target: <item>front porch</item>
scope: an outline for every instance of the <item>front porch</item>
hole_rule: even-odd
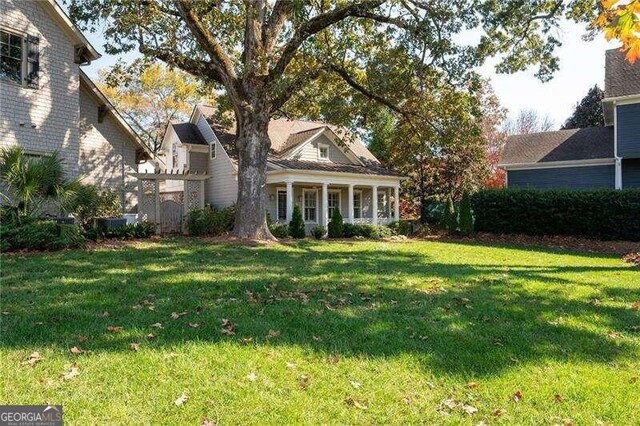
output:
[[[294,204],[299,206],[308,232],[315,225],[327,227],[334,209],[339,209],[345,223],[384,225],[399,220],[399,179],[371,179],[366,176],[351,177],[307,176],[284,176],[280,177],[268,176],[267,195],[268,214],[273,222],[287,223],[291,221]]]

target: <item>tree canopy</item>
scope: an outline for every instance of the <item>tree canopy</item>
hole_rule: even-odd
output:
[[[104,25],[107,52],[113,54],[137,49],[146,57],[160,60],[217,85],[229,100],[237,125],[236,147],[239,155],[238,196],[235,234],[240,237],[269,238],[270,234],[266,225],[266,164],[270,143],[267,132],[269,119],[277,114],[316,115],[337,124],[365,125],[370,117],[381,116],[379,105],[403,119],[418,133],[439,133],[445,138],[450,130],[441,124],[457,118],[435,117],[427,112],[420,101],[435,84],[447,84],[463,88],[473,88],[474,69],[489,57],[498,57],[497,71],[514,72],[535,66],[537,78],[547,81],[559,67],[559,61],[553,50],[561,44],[552,29],[564,19],[591,24],[604,7],[589,0],[555,1],[521,0],[360,0],[356,1],[336,0],[251,0],[191,0],[123,2],[119,0],[71,0],[71,17],[83,28],[93,30]]]
[[[572,129],[592,127],[604,126],[604,116],[602,102],[605,93],[596,85],[590,89],[585,97],[580,102],[576,104],[573,114],[568,118],[562,128],[565,129]]]

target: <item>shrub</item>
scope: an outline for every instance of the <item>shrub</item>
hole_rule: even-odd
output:
[[[232,231],[235,219],[235,207],[234,205],[218,210],[207,206],[203,209],[192,210],[189,214],[187,220],[187,228],[190,235],[199,236],[207,235],[208,236],[217,236]]]
[[[471,200],[469,195],[467,191],[464,191],[460,207],[460,212],[459,225],[461,234],[467,236],[471,235],[474,231],[474,227],[473,216],[471,205]]]
[[[283,238],[288,238],[290,237],[288,225],[276,223],[277,224],[273,224],[269,225],[269,228],[273,236],[280,239]]]
[[[318,240],[323,238],[326,232],[324,227],[320,225],[316,225],[318,226],[313,227],[310,232],[313,237]]]
[[[640,241],[640,189],[575,191],[569,190],[494,189],[480,191],[472,196],[471,202],[475,216],[475,231],[511,234],[548,235],[573,235],[608,240],[615,239]]]
[[[457,232],[457,227],[458,221],[457,214],[455,206],[451,197],[449,196],[447,199],[444,211],[442,225],[443,229],[452,234]]]
[[[344,229],[343,236],[347,238],[361,238],[374,239],[387,238],[393,235],[392,229],[386,226],[367,224],[356,224],[344,223]]]
[[[404,221],[400,221],[394,222],[388,225],[391,230],[393,234],[398,235],[410,236],[413,232],[413,227],[411,222],[407,221]]]
[[[305,238],[306,234],[304,223],[300,209],[299,205],[295,204],[292,215],[292,219],[289,224],[289,233],[292,238],[300,239]]]
[[[9,226],[3,226],[0,232],[0,248],[2,251],[23,250],[57,250],[65,248],[73,248],[82,246],[85,241],[77,225],[60,224],[50,221],[34,221],[17,227]]]
[[[328,225],[328,238],[340,238],[343,236],[344,226],[343,218],[339,209],[335,208],[331,217],[331,219]]]
[[[117,191],[100,191],[96,186],[90,185],[80,184],[66,200],[63,204],[64,209],[69,213],[73,214],[80,225],[85,229],[93,225],[93,219],[100,217],[119,217],[121,214],[121,205]]]
[[[147,238],[155,234],[156,230],[156,224],[149,222],[141,222],[134,224],[127,224],[121,227],[109,228],[91,227],[85,234],[90,240],[111,239],[113,238],[118,239]]]
[[[441,224],[444,219],[445,206],[443,203],[434,201],[426,203],[422,208],[423,212],[421,217],[425,217],[426,223],[435,224]]]

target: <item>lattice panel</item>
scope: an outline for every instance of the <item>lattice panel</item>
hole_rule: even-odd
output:
[[[175,192],[169,192],[160,194],[160,200],[161,202],[166,201],[173,201],[181,205],[183,204],[184,199],[184,195],[182,191],[179,191]]]
[[[185,181],[185,189],[184,200],[187,212],[197,209],[203,208],[202,201],[201,187],[202,181]]]
[[[156,215],[156,182],[152,180],[141,180],[140,183],[142,186],[139,203],[139,221],[157,222]]]

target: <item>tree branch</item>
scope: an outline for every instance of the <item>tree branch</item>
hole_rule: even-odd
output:
[[[320,67],[309,71],[298,73],[298,76],[290,83],[280,90],[279,89],[280,94],[271,99],[271,104],[274,110],[279,110],[292,96],[303,88],[310,82],[318,78],[322,73]]]
[[[280,78],[287,66],[291,62],[302,43],[310,37],[338,22],[359,13],[374,9],[384,3],[386,0],[367,0],[356,3],[349,3],[345,6],[340,7],[328,12],[318,15],[301,25],[295,32],[293,36],[286,44],[279,59],[269,74],[269,84]]]
[[[262,35],[262,42],[265,54],[269,55],[272,51],[283,28],[286,19],[293,9],[294,3],[290,0],[277,0],[267,21],[263,24]]]

